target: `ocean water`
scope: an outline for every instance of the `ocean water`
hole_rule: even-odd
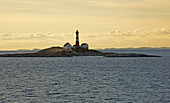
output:
[[[152,58],[154,57],[145,58],[147,57],[133,58],[113,58],[86,56],[88,57],[54,57],[38,58],[34,57],[22,58],[14,57],[10,58],[0,57],[0,103],[14,103],[12,102],[21,103],[57,103],[68,102],[79,103],[83,102],[88,103],[170,103],[170,58],[169,51],[160,52],[153,51],[148,54],[155,54],[155,52],[164,57]]]

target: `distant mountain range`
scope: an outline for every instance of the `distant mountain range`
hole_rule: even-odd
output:
[[[136,48],[131,47],[127,48],[106,48],[102,50],[160,50],[158,49],[163,50],[170,50],[170,47],[160,47],[156,48],[152,47],[144,47]]]
[[[19,49],[17,50],[0,50],[0,52],[37,52],[41,50],[39,49],[31,49],[33,50],[29,49]]]
[[[42,49],[39,49],[35,48],[31,50],[29,49],[19,49],[15,51],[40,51]]]

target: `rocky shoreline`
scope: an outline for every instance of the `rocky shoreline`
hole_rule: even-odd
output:
[[[150,55],[143,54],[129,53],[116,53],[112,54],[107,54],[103,57],[160,57],[162,56]]]
[[[53,47],[45,49],[39,51],[35,53],[26,53],[10,54],[4,54],[0,55],[0,57],[66,57],[81,56],[97,56],[112,57],[159,57],[161,56],[151,55],[142,54],[130,53],[116,53],[106,52],[102,52],[95,50],[85,50],[81,51],[67,50],[61,47]]]

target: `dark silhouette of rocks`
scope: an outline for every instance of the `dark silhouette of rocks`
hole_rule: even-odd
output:
[[[114,53],[110,54],[106,54],[105,57],[159,57],[161,56],[151,55],[142,54],[130,53]]]
[[[65,49],[62,47],[50,47],[52,48],[47,48],[39,51],[35,53],[26,53],[10,54],[4,54],[0,55],[0,57],[65,57],[80,56],[97,56],[112,57],[159,57],[161,56],[149,55],[143,54],[127,53],[116,53],[102,52],[95,50],[90,50],[81,48],[73,49]]]

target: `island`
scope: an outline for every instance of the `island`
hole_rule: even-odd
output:
[[[130,53],[118,53],[106,52],[102,52],[95,50],[89,49],[79,48],[81,47],[74,49],[66,49],[62,47],[49,47],[51,48],[47,48],[39,51],[35,53],[25,53],[9,54],[1,54],[0,57],[66,57],[81,56],[97,56],[112,57],[159,57],[161,56],[151,55],[142,54]]]

